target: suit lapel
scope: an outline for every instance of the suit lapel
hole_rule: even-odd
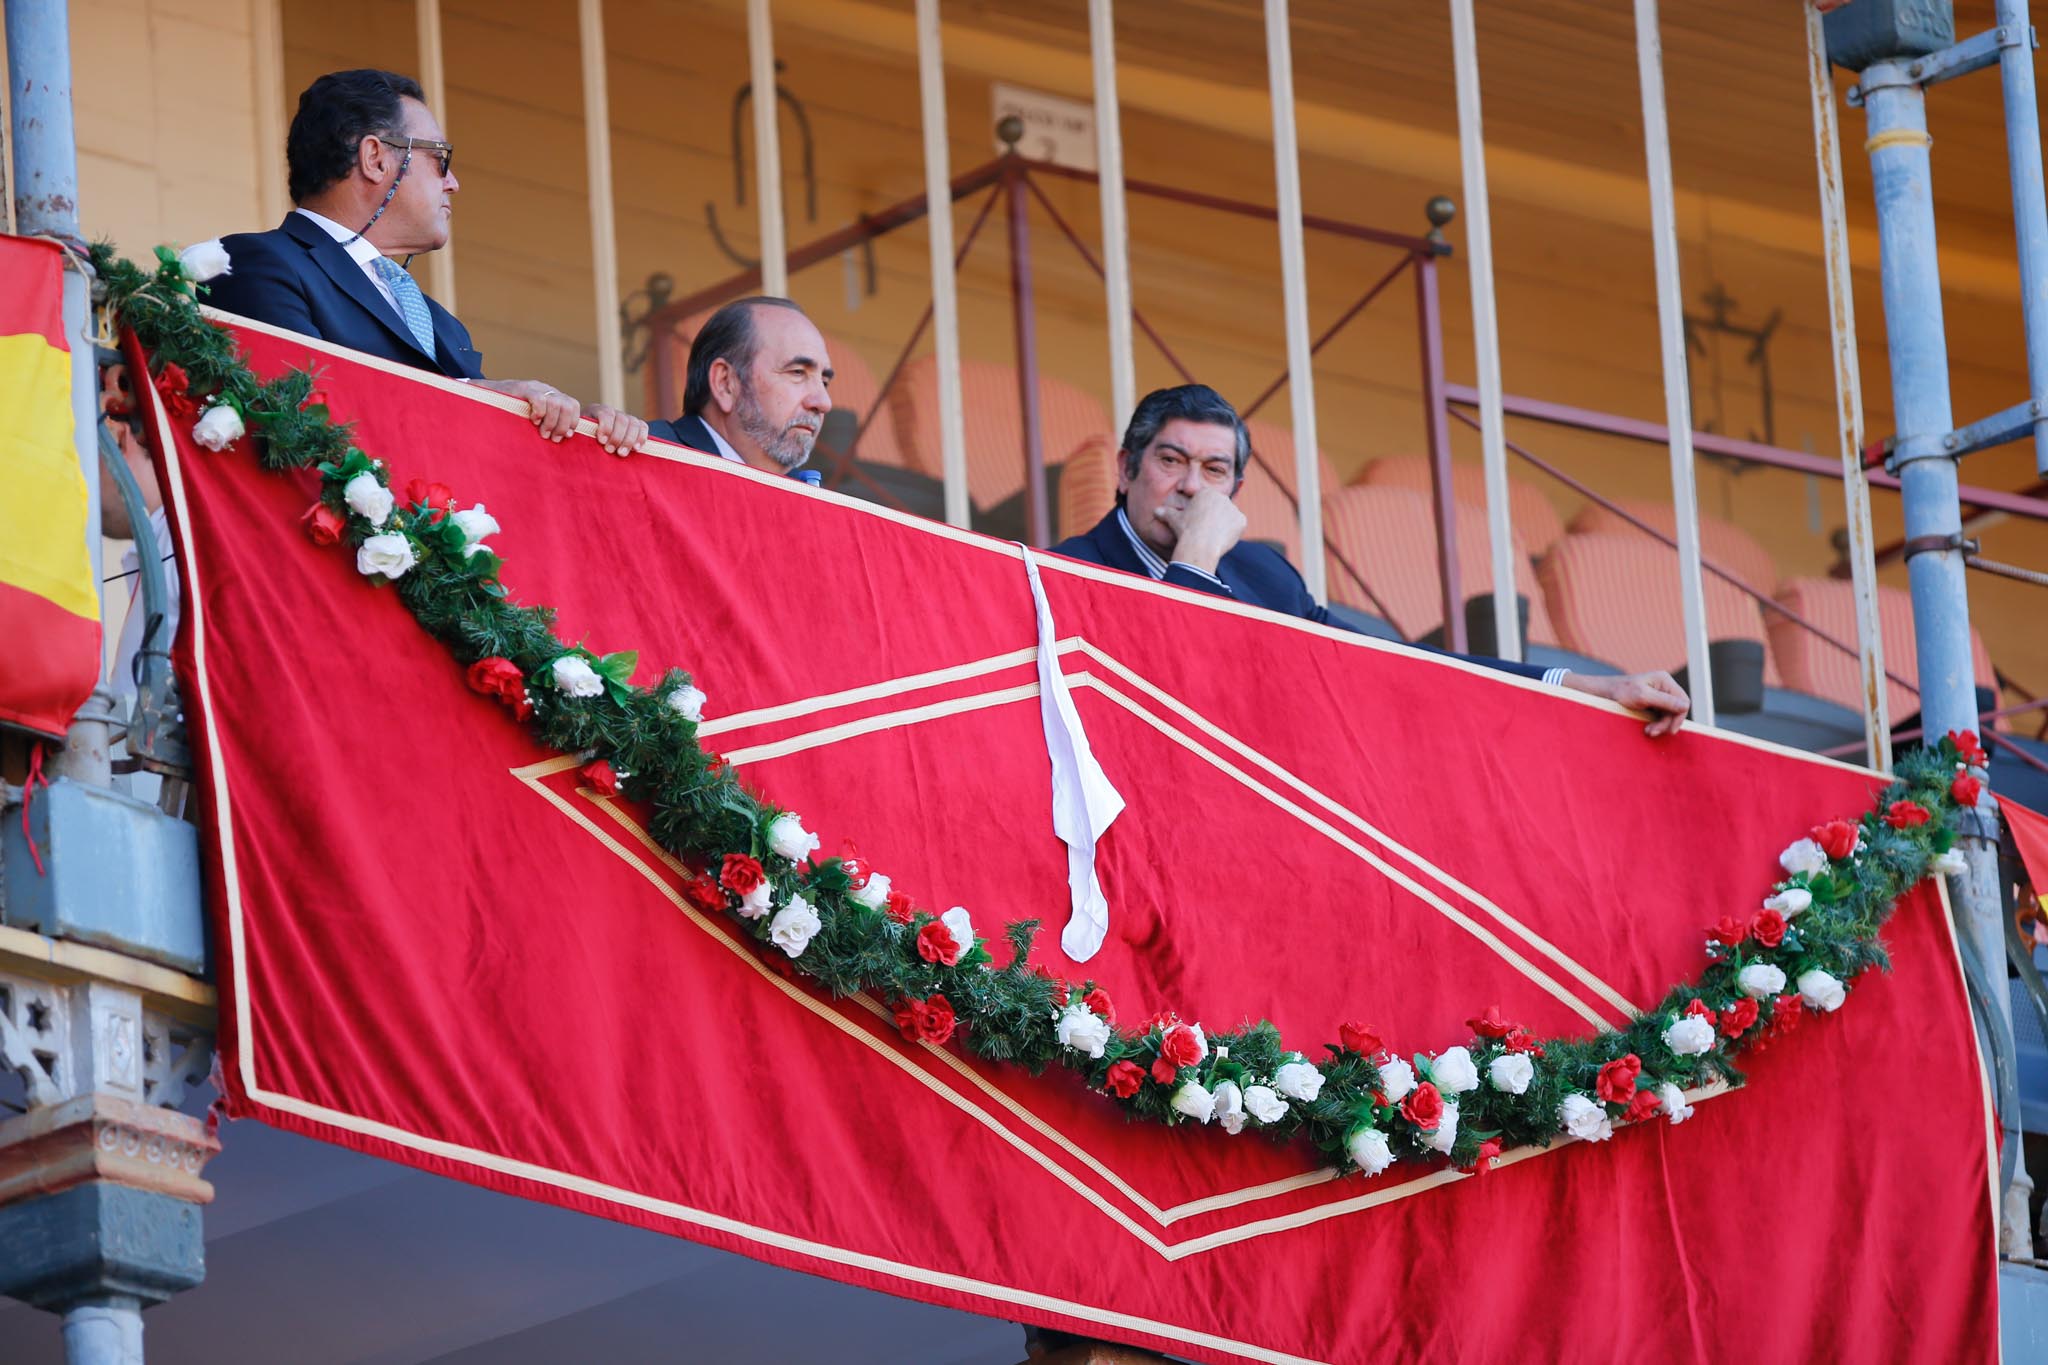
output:
[[[1097,525],[1090,534],[1103,565],[1148,577],[1148,570],[1132,546],[1118,519],[1116,510],[1112,509]]]
[[[318,225],[294,211],[287,216],[284,226],[287,233],[308,247],[310,255],[332,282],[386,328],[393,336],[415,354],[423,356],[436,371],[442,369],[438,357],[426,355],[396,310],[370,281],[362,266],[351,257],[343,246]]]

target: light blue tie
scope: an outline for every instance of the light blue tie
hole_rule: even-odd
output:
[[[429,357],[436,356],[432,319],[424,295],[407,271],[400,264],[388,257],[380,255],[373,260],[375,268],[391,290],[401,317],[422,351]]]

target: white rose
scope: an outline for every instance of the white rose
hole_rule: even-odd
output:
[[[796,864],[819,849],[819,837],[806,831],[794,814],[781,814],[772,821],[767,832],[767,841],[772,852]]]
[[[1610,1138],[1613,1132],[1612,1124],[1604,1107],[1583,1094],[1574,1093],[1566,1096],[1559,1106],[1559,1121],[1564,1130],[1575,1137],[1590,1141],[1604,1141]]]
[[[1393,1162],[1394,1158],[1387,1135],[1376,1128],[1366,1127],[1356,1131],[1347,1138],[1346,1152],[1351,1161],[1367,1176],[1374,1176],[1386,1170]]]
[[[230,256],[219,239],[215,238],[190,245],[178,255],[185,274],[193,283],[204,283],[219,276],[231,274]]]
[[[1680,1056],[1704,1055],[1713,1046],[1715,1034],[1714,1026],[1704,1017],[1689,1014],[1680,1017],[1663,1031],[1662,1040],[1673,1053]]]
[[[193,429],[193,438],[201,446],[211,451],[221,451],[244,435],[245,429],[241,416],[231,404],[222,402],[208,408]]]
[[[798,958],[822,926],[815,909],[801,896],[793,894],[788,904],[769,921],[770,940],[792,958]]]
[[[393,533],[385,533],[368,537],[357,549],[357,568],[359,573],[366,576],[380,574],[391,580],[399,579],[415,565],[416,559],[411,544],[404,535]]]
[[[681,684],[666,693],[667,703],[691,722],[701,721],[707,696],[704,692],[689,684]]]
[[[1812,838],[1801,838],[1786,848],[1779,858],[1780,865],[1788,875],[1795,876],[1803,874],[1813,875],[1826,871],[1829,866],[1829,859],[1824,849]]]
[[[362,472],[353,477],[344,485],[343,498],[350,509],[370,522],[372,526],[381,527],[386,523],[395,503],[394,497],[372,472]]]
[[[1102,1057],[1110,1037],[1110,1027],[1106,1020],[1096,1015],[1080,1002],[1076,1001],[1069,1004],[1058,1018],[1056,1025],[1056,1037],[1059,1044],[1098,1060]]]
[[[1785,988],[1787,979],[1782,969],[1771,963],[1753,963],[1741,969],[1737,976],[1737,985],[1744,994],[1754,999],[1760,1000],[1782,993]]]
[[[1284,1119],[1288,1112],[1286,1102],[1270,1087],[1262,1085],[1250,1085],[1243,1090],[1243,1097],[1245,1108],[1253,1119],[1262,1124],[1276,1123]]]
[[[1234,1135],[1241,1131],[1246,1122],[1246,1112],[1241,1089],[1235,1082],[1225,1081],[1218,1085],[1212,1093],[1215,1116],[1227,1133]]]
[[[1377,1065],[1382,1082],[1382,1092],[1390,1103],[1397,1103],[1414,1090],[1418,1080],[1411,1065],[1402,1058],[1394,1057]]]
[[[491,535],[502,529],[496,519],[487,512],[483,504],[479,503],[471,508],[454,512],[451,519],[462,532],[467,543],[474,548]]]
[[[880,910],[886,905],[891,889],[891,879],[885,874],[872,871],[863,885],[850,891],[850,898],[858,904],[872,910]]]
[[[956,906],[946,911],[939,917],[940,921],[949,931],[962,957],[975,947],[976,937],[969,912],[963,907]]]
[[[571,697],[591,697],[599,695],[604,691],[604,680],[582,657],[574,655],[565,655],[553,661],[551,668],[553,682],[556,689]]]
[[[1182,1085],[1171,1097],[1171,1106],[1175,1111],[1204,1123],[1209,1122],[1214,1114],[1215,1100],[1211,1093],[1195,1081],[1190,1080]]]
[[[1687,1103],[1683,1093],[1677,1085],[1668,1082],[1660,1085],[1657,1091],[1661,1106],[1668,1116],[1671,1123],[1675,1125],[1683,1122],[1694,1114],[1693,1107]]]
[[[1445,1104],[1438,1126],[1425,1137],[1425,1145],[1431,1149],[1446,1155],[1450,1154],[1455,1142],[1459,1121],[1459,1107],[1455,1104]]]
[[[1935,857],[1930,867],[1930,873],[1948,876],[1958,876],[1966,874],[1968,870],[1967,859],[1960,847],[1953,847]]]
[[[1318,1098],[1324,1081],[1323,1075],[1317,1068],[1303,1060],[1292,1060],[1279,1067],[1273,1076],[1272,1088],[1281,1094],[1297,1100],[1312,1102]]]
[[[1463,1045],[1448,1049],[1430,1063],[1431,1078],[1441,1093],[1447,1096],[1468,1092],[1477,1089],[1480,1083],[1477,1070],[1469,1051]]]
[[[1808,1007],[1830,1013],[1839,1008],[1845,1000],[1846,988],[1842,982],[1830,974],[1820,969],[1810,969],[1799,976],[1797,986],[1801,999]]]
[[[1789,919],[1809,909],[1812,903],[1811,891],[1798,887],[1789,887],[1763,900],[1763,909],[1777,911]]]
[[[1208,1056],[1210,1048],[1205,1035],[1201,1026],[1197,1023],[1188,1026],[1196,1042],[1197,1048],[1197,1064]]]
[[[1491,1085],[1498,1091],[1518,1095],[1524,1094],[1533,1078],[1533,1061],[1527,1054],[1511,1053],[1494,1058],[1489,1065],[1488,1076]]]
[[[737,912],[743,918],[750,920],[758,919],[770,909],[772,889],[767,881],[763,880],[744,896]]]

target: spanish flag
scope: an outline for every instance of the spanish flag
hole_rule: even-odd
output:
[[[87,540],[88,493],[75,451],[69,350],[62,322],[62,254],[52,243],[0,235],[0,722],[58,738],[99,679],[101,652],[99,609]]]

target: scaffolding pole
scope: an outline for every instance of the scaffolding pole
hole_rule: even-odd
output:
[[[960,364],[960,351],[944,73],[938,0],[916,0],[915,11],[924,147],[927,210],[945,519],[950,524],[964,529],[971,521],[966,462]]]
[[[599,400],[619,410],[626,407],[622,339],[619,323],[618,259],[612,174],[607,65],[602,0],[579,0],[587,180],[592,243],[593,289],[599,369]]]
[[[1120,432],[1135,407],[1135,367],[1123,156],[1115,65],[1113,0],[1089,0],[1089,11],[1102,238],[1102,259],[1107,315],[1112,398],[1111,419]]]
[[[1319,601],[1326,596],[1326,570],[1321,512],[1321,490],[1307,297],[1304,230],[1294,106],[1288,0],[1265,0],[1268,69],[1273,124],[1278,226],[1283,282],[1283,302],[1295,455],[1297,499],[1303,578],[1308,591]]]
[[[762,293],[785,298],[788,293],[787,255],[779,139],[779,109],[769,0],[748,0],[747,11],[751,92],[758,198]]]
[[[421,85],[428,106],[442,126],[444,138],[452,141],[451,118],[446,99],[445,53],[439,0],[415,0],[416,33]],[[424,257],[427,292],[452,313],[457,308],[454,260],[452,240]]]

